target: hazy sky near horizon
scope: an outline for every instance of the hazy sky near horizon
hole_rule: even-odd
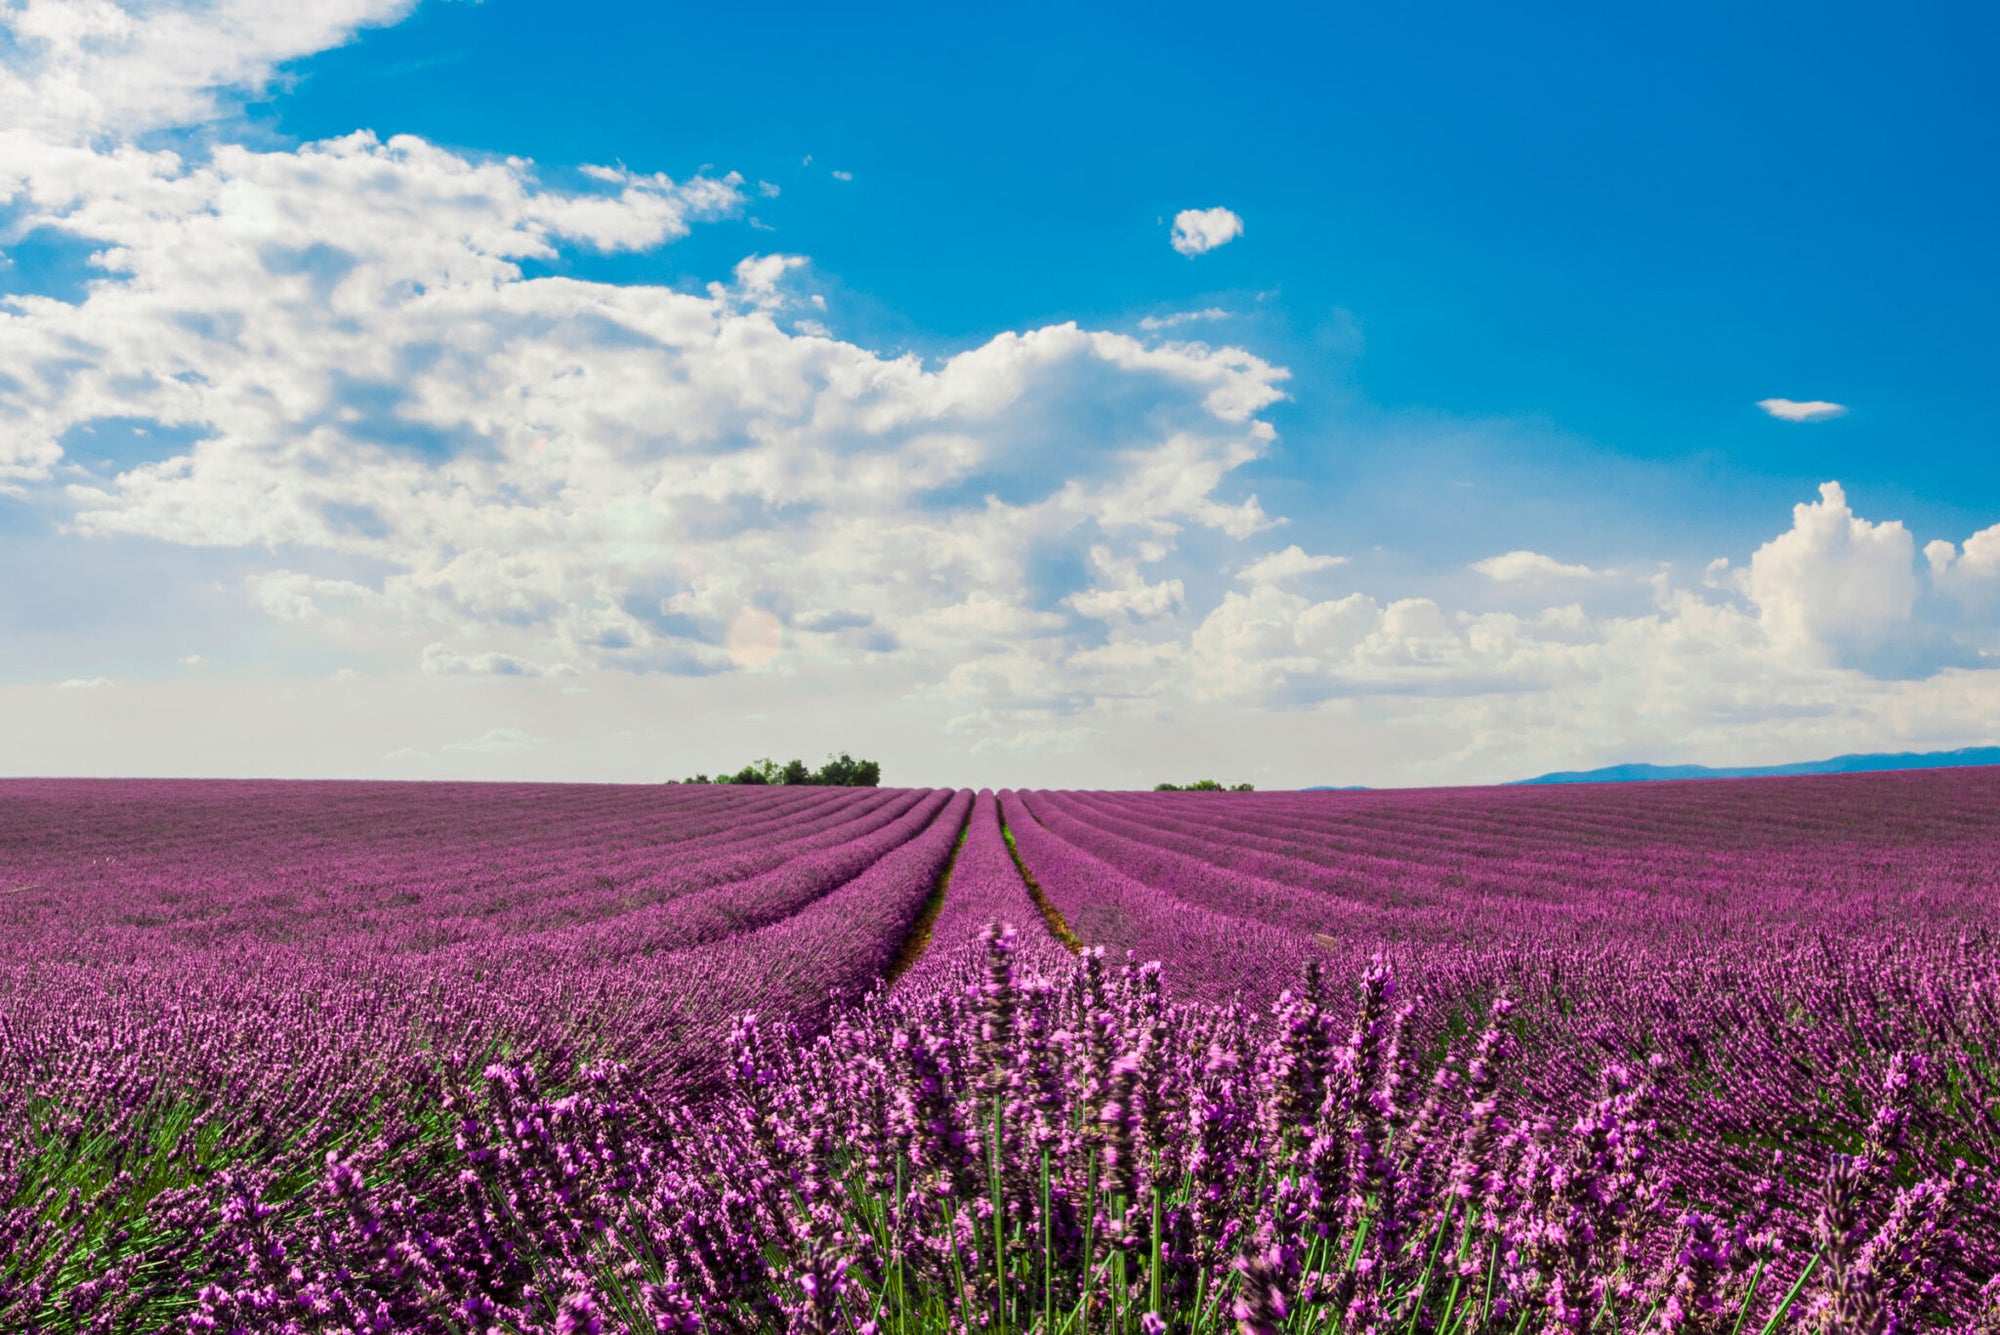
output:
[[[838,748],[881,758],[890,782],[1118,787],[1205,776],[1269,786],[1483,782],[1631,760],[1745,764],[2000,741],[2000,477],[1993,446],[2000,97],[1988,75],[2000,24],[1983,6],[1693,5],[1645,18],[1603,6],[1016,6],[1007,11],[412,0],[0,0],[0,773],[649,780]]]

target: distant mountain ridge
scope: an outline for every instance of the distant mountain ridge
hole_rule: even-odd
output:
[[[1851,754],[1818,761],[1767,766],[1723,768],[1689,764],[1666,766],[1642,763],[1609,766],[1585,771],[1559,771],[1513,782],[1508,786],[1542,784],[1634,782],[1665,780],[1837,774],[1952,767],[2000,765],[2000,745],[1934,752]]]

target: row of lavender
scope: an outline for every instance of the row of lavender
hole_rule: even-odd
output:
[[[1764,1229],[1755,1247],[1742,1234],[1705,1254],[1743,1286],[1752,1271],[1799,1287],[1808,1301],[1762,1320],[1809,1319],[1823,1329],[1885,1329],[1923,1309],[1967,1319],[1971,1288],[1993,1276],[2000,1223],[1989,1194],[1967,1188],[2000,1157],[2000,972],[1987,935],[1996,910],[2000,804],[1990,781],[1957,792],[1944,775],[1838,781],[1831,799],[1786,818],[1744,799],[1796,796],[1783,785],[1735,785],[1738,819],[1711,805],[1712,784],[1654,789],[1657,806],[1708,807],[1706,822],[1688,821],[1679,848],[1610,895],[1585,874],[1581,890],[1541,866],[1557,851],[1533,826],[1481,832],[1491,845],[1456,882],[1421,875],[1432,851],[1387,819],[1361,831],[1352,798],[1080,794],[1002,795],[1023,860],[1070,924],[1095,943],[1165,962],[1176,992],[1191,1000],[1261,999],[1316,958],[1347,984],[1363,986],[1386,946],[1415,1002],[1406,1036],[1431,1053],[1502,995],[1519,1018],[1510,1039],[1520,1054],[1508,1091],[1543,1140],[1614,1071],[1644,1090],[1648,1125],[1666,1129],[1646,1150],[1653,1200],[1618,1225],[1623,1259],[1595,1276],[1597,1297],[1553,1328],[1585,1329],[1607,1313],[1606,1282],[1638,1294],[1647,1220],[1654,1250],[1686,1251],[1672,1223],[1709,1210]],[[1865,807],[1873,843],[1823,850],[1825,808]],[[1868,1256],[1831,1276],[1827,1185],[1844,1183],[1840,1233]],[[1865,1287],[1882,1309],[1854,1327],[1830,1323],[1844,1284]],[[1535,1322],[1577,1299],[1544,1274]],[[1762,824],[1765,862],[1741,832]],[[1754,1305],[1735,1308],[1718,1328],[1736,1330]],[[1668,1304],[1656,1292],[1648,1319],[1667,1320]],[[1917,1292],[1947,1274],[1949,1295]],[[1580,840],[1570,863],[1587,865],[1592,849]],[[1651,1255],[1655,1279],[1672,1268]]]
[[[1422,921],[1435,904],[1355,902],[1273,856],[1324,867],[1347,822],[1337,800],[1267,797],[1227,808],[1078,794],[703,794],[652,835],[653,862],[624,880],[583,857],[553,877],[522,843],[523,881],[470,888],[405,856],[371,856],[353,818],[327,829],[318,863],[267,809],[238,849],[306,876],[235,879],[222,853],[206,886],[177,891],[170,864],[71,813],[69,871],[33,839],[44,880],[28,910],[1,917],[0,1324],[44,1329],[497,1330],[1037,1327],[1210,1329],[1230,1325],[1416,1330],[1884,1328],[1936,1315],[1969,1326],[1994,1265],[1980,1179],[1994,1158],[1992,961],[1981,940],[1909,932],[1889,914],[1799,956],[1795,925],[1775,934],[1753,912],[1655,914],[1652,890],[1592,916],[1589,937],[1552,947],[1523,932],[1477,947]],[[1085,942],[1166,964],[1126,974],[1071,950]],[[589,819],[555,789],[552,844]],[[419,846],[436,811],[379,818]],[[928,950],[911,966],[905,946],[929,896]],[[153,895],[137,922],[118,898],[136,883]],[[994,919],[1022,924],[1002,945],[979,940]],[[1319,963],[1330,982],[1283,998]],[[893,968],[893,992],[861,1000]]]
[[[243,785],[228,799],[208,785],[169,840],[175,793],[104,784],[74,805],[48,800],[49,785],[1,785],[0,801],[0,1187],[0,1329],[156,1329],[194,1319],[202,1280],[234,1293],[250,1258],[217,1245],[247,1191],[291,1226],[306,1209],[331,1154],[417,1196],[440,1186],[429,1159],[452,1138],[450,1089],[504,1058],[572,1082],[593,1059],[664,1098],[712,1088],[726,1071],[726,1038],[738,1014],[761,1009],[813,1031],[878,984],[950,856],[973,802],[971,794],[917,791],[720,794],[682,790],[416,790],[393,786],[319,785],[344,818],[330,823],[293,786]],[[499,838],[470,877],[481,850],[449,833],[459,805],[473,826],[532,827],[541,839]],[[574,831],[649,822],[650,858],[629,838],[599,849]],[[329,1328],[307,1301],[302,1329]],[[204,852],[176,857],[175,839]]]
[[[1502,939],[1601,941],[1613,944],[1689,931],[1706,938],[1735,927],[1760,933],[1788,925],[1842,931],[1983,921],[1991,905],[2000,781],[1993,771],[1963,770],[1664,785],[1502,789],[1372,794],[1024,794],[1023,808],[1087,852],[1162,883],[1181,883],[1232,911],[1304,930],[1486,944]]]
[[[51,783],[0,783],[0,933],[93,957],[121,949],[356,942],[378,952],[464,943],[476,948],[660,906],[702,889],[770,872],[803,851],[839,845],[908,811],[921,795],[911,790],[762,789],[736,795],[708,788],[649,789],[511,785]]]

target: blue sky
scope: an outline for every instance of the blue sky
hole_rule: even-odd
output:
[[[299,85],[254,114],[276,134],[311,140],[366,126],[553,165],[610,160],[681,176],[706,162],[784,187],[755,212],[774,232],[725,225],[655,255],[574,268],[620,281],[706,282],[750,248],[797,248],[850,297],[837,328],[870,344],[947,352],[1010,330],[1073,319],[1095,324],[1217,303],[1251,313],[1231,330],[1294,371],[1294,402],[1275,412],[1287,445],[1261,472],[1327,487],[1328,519],[1364,525],[1375,506],[1342,503],[1351,488],[1444,466],[1523,499],[1550,492],[1617,515],[1579,538],[1601,553],[1623,536],[1646,554],[1760,534],[1773,510],[1834,475],[1855,495],[1946,528],[1982,527],[2000,506],[2000,470],[1987,465],[2000,261],[1989,241],[2000,178],[1978,167],[2000,153],[2000,111],[1985,68],[1995,36],[1991,14],[1973,6],[1696,5],[1663,20],[1606,6],[1235,6],[1225,21],[1205,7],[1025,5],[1001,20],[929,7],[666,7],[490,1],[424,5],[412,19],[304,63]],[[1355,434],[1401,435],[1430,417],[1520,422],[1536,436],[1469,460],[1441,442],[1421,454],[1353,447]],[[1252,223],[1243,241],[1191,263],[1160,244],[1163,217],[1222,202]],[[1837,430],[1788,431],[1751,407],[1770,395],[1854,402]],[[1663,473],[1682,494],[1672,516],[1653,506]],[[1524,444],[1558,456],[1519,477]],[[1524,515],[1520,539],[1546,531]]]
[[[12,772],[271,772],[644,778],[772,749],[874,748],[909,782],[1144,783],[1194,765],[1269,784],[1465,782],[1627,759],[1761,762],[1843,750],[1991,741],[2000,479],[1989,444],[1995,336],[1993,19],[1976,7],[1685,6],[1666,19],[1611,7],[1015,7],[1002,16],[915,9],[343,1],[304,23],[264,0],[152,7],[77,35],[25,0],[0,10],[0,109],[13,102],[0,289],[49,300],[11,307],[13,355],[47,372],[0,383],[0,561],[34,575],[0,596],[0,690],[41,702],[0,753]],[[1227,209],[1242,234],[1195,255],[1169,244],[1177,214]],[[660,332],[704,311],[724,323],[713,347]],[[1814,421],[1772,416],[1763,400],[1839,404]]]

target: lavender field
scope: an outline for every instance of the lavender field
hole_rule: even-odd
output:
[[[294,1332],[1157,1331],[1534,1332],[2000,1331],[2000,954],[2000,769],[1577,787],[1270,794],[92,781],[0,781],[0,1330]]]

